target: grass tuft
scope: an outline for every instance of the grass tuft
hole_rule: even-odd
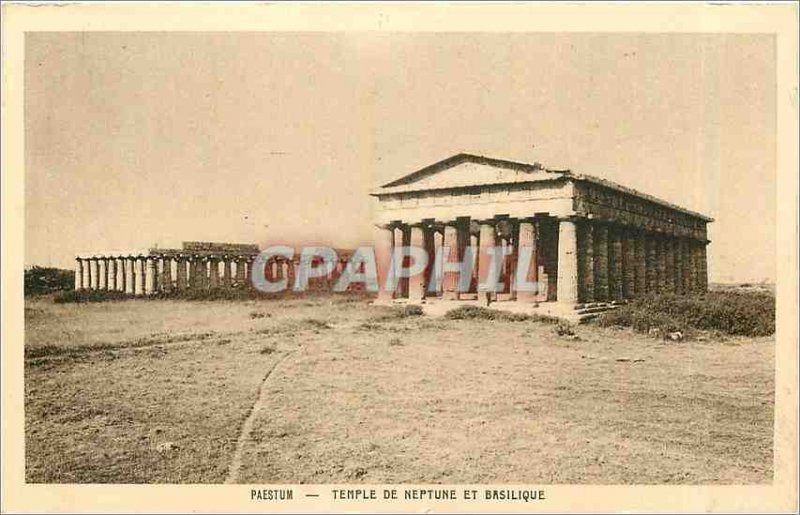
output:
[[[528,315],[520,313],[512,313],[504,311],[477,306],[463,306],[450,310],[445,314],[445,318],[452,320],[484,320],[514,322],[531,321],[545,321],[549,322],[556,319],[539,315]]]
[[[372,321],[380,322],[399,321],[408,318],[422,316],[424,313],[422,306],[411,304],[409,305],[387,307],[383,312],[372,317]]]

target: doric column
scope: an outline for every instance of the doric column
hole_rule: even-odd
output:
[[[656,238],[657,278],[657,284],[656,288],[658,293],[664,293],[666,288],[666,261],[665,242],[664,238],[660,236]]]
[[[121,256],[116,258],[117,264],[116,263],[117,273],[117,291],[125,293],[125,258]]]
[[[664,241],[665,267],[665,293],[675,293],[675,262],[673,240],[669,235]]]
[[[75,272],[74,279],[74,289],[79,290],[83,289],[83,277],[84,279],[83,264],[81,258],[76,258]]]
[[[704,292],[708,290],[708,281],[707,258],[707,244],[704,242],[699,242],[698,245],[697,255],[698,267],[698,291]]]
[[[182,256],[176,256],[175,260],[176,262],[176,289],[180,291],[186,289],[187,285],[187,277],[186,258]]]
[[[244,287],[245,283],[245,270],[244,259],[238,256],[235,261],[236,265],[235,280],[237,287]]]
[[[508,294],[510,299],[514,299],[516,295],[514,285],[515,267],[517,256],[516,246],[518,237],[517,234],[518,225],[512,222],[509,226],[511,233],[508,237],[503,238],[503,249],[504,247],[502,270],[503,268],[503,276],[504,292]]]
[[[209,257],[209,288],[219,288],[219,259],[216,257]]]
[[[200,279],[199,262],[200,258],[197,256],[190,256],[187,261],[188,276],[187,285],[187,289],[199,289],[201,286]]]
[[[623,299],[623,269],[622,246],[622,241],[620,228],[616,226],[611,226],[609,230],[609,246],[608,244],[609,254],[608,260],[609,266],[609,286],[610,300],[618,301]]]
[[[691,293],[693,290],[692,275],[693,263],[691,249],[691,240],[683,239],[681,240],[682,260],[682,267],[683,265],[682,276],[683,290],[684,294]]]
[[[126,263],[125,268],[126,277],[125,282],[125,292],[132,295],[135,294],[136,259],[132,257],[126,257],[125,259]]]
[[[622,260],[623,298],[630,299],[635,296],[635,269],[636,265],[635,258],[635,241],[632,233],[629,229],[625,229],[622,233],[621,237],[622,241]]]
[[[98,259],[98,290],[107,290],[108,288],[107,261],[105,257]]]
[[[162,259],[162,272],[159,276],[160,280],[160,289],[165,292],[170,292],[172,289],[172,257],[167,256]]]
[[[143,295],[145,290],[145,259],[142,257],[136,257],[135,260],[135,267],[134,290],[134,294],[138,296]]]
[[[496,299],[496,293],[486,290],[490,290],[495,286],[489,283],[492,263],[491,250],[496,244],[496,234],[494,224],[487,222],[480,223],[479,245],[478,268],[478,281],[479,300],[483,301]]]
[[[378,275],[378,301],[391,301],[394,297],[394,287],[387,289],[387,282],[391,287],[394,282],[393,276],[392,259],[394,248],[394,228],[391,226],[373,226],[373,241],[376,259],[376,267]]]
[[[222,285],[227,288],[231,286],[231,262],[229,256],[223,256],[223,270]],[[276,268],[280,269],[280,263],[276,261]]]
[[[443,243],[443,247],[447,248],[447,254],[444,255],[444,261],[451,263],[460,262],[462,258],[460,252],[459,243],[458,226],[454,224],[449,224],[444,226]],[[458,285],[460,276],[458,272],[443,272],[442,282],[443,286],[443,299],[456,300],[459,298]]]
[[[425,272],[423,271],[409,278],[409,300],[420,300],[424,299],[426,294],[425,290],[426,286],[425,281]],[[411,226],[411,240],[410,245],[413,247],[424,250],[426,248],[425,233],[423,226]]]
[[[646,247],[644,235],[643,233],[637,233],[635,239],[634,245],[635,245],[634,253],[635,267],[635,282],[634,293],[635,297],[641,297],[645,295],[647,290],[647,274]]]
[[[86,258],[84,265],[85,272],[84,273],[84,284],[86,289],[94,289],[94,282],[96,277],[94,267],[94,260],[91,258]]]
[[[697,252],[695,252],[695,246],[696,244],[694,240],[689,240],[686,245],[687,249],[687,254],[689,258],[687,262],[687,265],[689,269],[689,286],[686,291],[693,292],[697,292]]]
[[[469,219],[462,218],[456,221],[457,230],[458,254],[463,259],[466,255],[466,249],[470,244],[470,236]],[[458,298],[462,298],[461,294]],[[464,293],[463,291],[458,293]]]
[[[189,289],[198,289],[198,277],[197,262],[198,258],[194,256],[188,256],[186,262],[186,269],[187,273],[186,288]]]
[[[112,282],[114,275],[112,272],[112,262],[115,260],[112,258],[106,258],[105,262],[106,272],[106,289],[109,291],[113,291],[115,286]]]
[[[91,276],[90,271],[90,260],[84,258],[82,261],[82,269],[83,273],[82,282],[82,289],[89,289],[90,287]]]
[[[150,259],[152,259],[154,264],[153,271],[153,293],[157,292],[159,288],[160,280],[161,282],[160,273],[161,273],[158,265],[159,259],[154,257]]]
[[[683,251],[683,238],[675,238],[673,242],[674,266],[674,276],[675,292],[682,295],[685,291],[683,278],[684,274]]]
[[[444,230],[439,230],[435,228],[429,229],[430,237],[427,241],[429,247],[429,262],[428,266],[429,272],[426,277],[426,284],[431,286],[431,282],[435,277],[442,278],[442,265],[437,269],[435,257],[444,245]],[[434,282],[433,285],[438,289],[432,294],[438,296],[443,296],[443,282]],[[430,288],[430,286],[425,287]]]
[[[90,287],[95,290],[99,289],[100,281],[100,264],[98,258],[91,258],[91,271],[90,269],[91,276],[91,280]]]
[[[108,290],[113,291],[117,291],[117,265],[116,258],[110,258],[107,262],[107,286]]]
[[[127,259],[124,257],[120,257],[118,263],[118,290],[121,292],[127,292],[127,276],[126,278],[127,270]]]
[[[291,288],[293,283],[288,279],[289,275],[289,268],[291,265],[291,261],[292,260],[280,257],[276,263],[277,267],[277,278],[282,279],[286,278],[287,280],[288,287]]]
[[[156,266],[156,262],[154,257],[146,257],[144,260],[146,265],[145,276],[145,286],[144,290],[146,294],[150,295],[156,292],[156,283],[157,279]]]
[[[594,225],[588,220],[581,220],[578,225],[578,242],[579,290],[579,302],[592,302],[595,300],[594,289]]]
[[[203,287],[205,289],[209,289],[211,286],[211,281],[212,263],[210,257],[204,257],[201,264]],[[249,273],[249,267],[248,270]]]
[[[608,250],[609,246],[608,239],[608,226],[604,224],[594,224],[594,278],[595,300],[600,301],[610,301],[609,276],[609,267]]]
[[[199,278],[202,289],[208,289],[210,284],[210,262],[208,257],[203,257],[200,261],[199,266],[200,276]]]
[[[425,297],[436,297],[436,292],[427,291],[431,283],[431,279],[434,269],[435,243],[435,229],[431,226],[425,225],[423,226],[424,242],[424,248],[428,257],[428,261],[424,273]]]
[[[574,304],[578,302],[578,268],[577,245],[577,236],[576,225],[573,220],[563,219],[559,221],[557,281],[557,302],[565,304]]]
[[[245,269],[245,287],[251,287],[252,272],[252,268],[254,260],[254,257],[250,256],[246,257],[245,264],[246,268]]]
[[[286,260],[283,267],[283,273],[287,280],[288,287],[292,289],[295,281],[296,269],[296,264],[298,263],[299,257],[296,257]]]
[[[469,245],[472,250],[472,255],[473,261],[472,272],[473,276],[471,281],[470,292],[477,292],[477,287],[479,279],[479,272],[478,267],[480,247],[479,242],[479,234],[472,234],[468,229],[469,235]]]
[[[518,257],[523,251],[523,249],[529,249],[530,261],[527,271],[517,271],[526,274],[521,282],[534,283],[538,283],[538,273],[537,258],[538,250],[536,247],[536,226],[533,220],[521,220],[519,223],[517,250]],[[531,291],[516,291],[516,298],[518,302],[535,302],[537,294],[536,289]]]
[[[284,272],[285,264],[281,257],[275,260],[275,277],[274,275],[275,280],[282,280],[285,276]]]
[[[657,246],[655,238],[651,232],[646,235],[646,288],[648,294],[656,293],[658,281],[657,280]]]
[[[395,288],[393,292],[388,292],[384,293],[387,299],[390,293],[393,298],[403,298],[407,295],[407,290],[405,287],[407,284],[407,279],[401,278],[397,278],[395,284]],[[393,252],[404,245],[404,230],[402,226],[394,226],[392,229],[392,246]]]

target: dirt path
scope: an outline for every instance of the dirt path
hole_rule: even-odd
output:
[[[266,386],[274,371],[285,361],[291,356],[297,353],[301,349],[299,348],[286,354],[269,368],[259,388],[259,392],[256,400],[251,408],[243,425],[237,441],[236,447],[230,463],[228,473],[225,480],[225,484],[232,484],[237,483],[242,465],[242,459],[245,445],[250,438],[254,422],[258,414],[267,403],[268,399],[266,394],[267,390]]]

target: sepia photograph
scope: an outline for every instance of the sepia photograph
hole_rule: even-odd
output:
[[[20,168],[3,165],[3,180],[18,180],[21,196],[3,204],[4,222],[19,225],[19,267],[6,259],[10,244],[4,235],[3,370],[18,366],[20,391],[4,400],[4,441],[10,405],[19,424],[16,469],[25,487],[76,486],[235,485],[244,511],[542,510],[559,492],[550,485],[642,487],[792,486],[784,510],[796,509],[796,469],[796,442],[778,453],[779,436],[796,436],[796,317],[796,223],[796,195],[781,178],[781,110],[788,85],[795,91],[788,130],[796,135],[797,69],[782,78],[778,36],[766,31],[593,30],[441,29],[393,30],[391,13],[377,3],[377,29],[275,27],[167,29],[98,24],[19,31],[17,65],[4,63],[4,85],[14,65],[17,108]],[[796,5],[757,6],[796,19]],[[19,330],[9,331],[9,301],[18,304]],[[780,409],[778,380],[794,402]],[[440,4],[436,16],[470,9]],[[788,329],[779,330],[780,312],[789,313]],[[7,353],[12,332],[17,360]]]

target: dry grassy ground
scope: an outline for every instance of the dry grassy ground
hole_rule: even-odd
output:
[[[401,483],[507,482],[512,483],[767,483],[772,479],[773,383],[773,338],[733,338],[723,341],[693,341],[669,344],[627,331],[581,325],[577,339],[559,337],[549,324],[392,316],[394,312],[341,298],[227,302],[130,301],[89,304],[55,304],[46,298],[28,301],[26,312],[26,435],[28,482],[210,482]]]

